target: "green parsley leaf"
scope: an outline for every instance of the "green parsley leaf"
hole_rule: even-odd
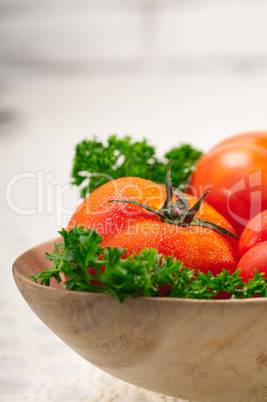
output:
[[[54,262],[54,267],[48,267],[42,272],[30,277],[36,282],[49,286],[51,278],[55,278],[58,283],[62,282],[62,274],[68,279],[64,283],[67,290],[73,290],[108,294],[113,295],[121,302],[127,297],[162,297],[162,288],[167,287],[166,296],[199,299],[210,299],[220,291],[227,291],[234,298],[249,298],[255,295],[266,297],[267,293],[267,278],[263,278],[263,274],[256,271],[253,279],[249,280],[247,284],[243,283],[238,271],[230,275],[226,269],[216,276],[208,272],[207,276],[198,270],[197,274],[194,270],[184,267],[183,263],[172,257],[159,254],[156,249],[144,249],[140,253],[123,259],[126,250],[118,248],[101,248],[102,237],[97,234],[96,230],[73,227],[69,232],[64,229],[58,233],[64,238],[61,243],[55,246],[54,252],[50,254],[46,253],[46,259]]]
[[[131,176],[145,178],[160,183],[165,183],[166,173],[169,161],[172,158],[176,163],[174,171],[172,173],[172,182],[174,187],[184,186],[192,172],[196,163],[200,157],[202,153],[187,144],[172,149],[164,155],[165,159],[161,160],[155,155],[155,147],[149,145],[146,140],[139,142],[133,142],[129,136],[119,139],[116,135],[112,135],[108,139],[106,146],[95,137],[93,140],[84,140],[76,146],[76,150],[74,159],[72,172],[73,184],[80,187],[81,196],[84,197],[91,192],[108,181],[122,177],[127,177]]]

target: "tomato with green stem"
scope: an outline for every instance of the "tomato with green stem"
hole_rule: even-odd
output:
[[[68,230],[74,226],[83,226],[93,228],[103,237],[102,246],[119,247],[127,250],[124,257],[138,253],[145,248],[156,248],[160,254],[174,257],[183,262],[186,267],[201,271],[205,273],[209,271],[216,275],[224,269],[234,272],[238,261],[235,249],[237,242],[237,237],[233,228],[222,216],[203,200],[208,194],[204,194],[199,200],[194,197],[173,191],[170,181],[170,163],[167,175],[165,187],[148,180],[135,177],[124,177],[109,182],[98,188],[89,195],[76,210],[72,217],[67,228]]]

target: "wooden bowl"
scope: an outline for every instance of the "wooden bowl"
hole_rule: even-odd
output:
[[[54,283],[49,288],[33,282],[27,277],[43,270],[49,264],[45,257],[45,251],[52,252],[54,248],[54,241],[50,241],[31,249],[18,257],[13,266],[13,272],[16,283],[22,295],[31,308],[46,325],[69,346],[92,364],[112,375],[135,385],[167,395],[192,401],[261,401],[267,401],[267,299],[262,298],[242,300],[216,300],[212,301],[168,298],[139,298],[127,299],[121,304],[112,296],[82,292],[66,291],[62,286]]]

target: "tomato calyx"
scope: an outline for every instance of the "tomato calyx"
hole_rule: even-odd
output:
[[[206,221],[195,217],[201,206],[205,198],[209,193],[209,191],[205,192],[194,205],[190,209],[189,203],[185,195],[178,189],[173,190],[171,183],[170,173],[171,169],[172,161],[171,159],[167,171],[165,186],[166,192],[166,198],[164,204],[157,210],[145,204],[129,200],[120,200],[116,199],[106,201],[109,202],[120,202],[139,206],[150,212],[157,215],[163,222],[183,227],[196,226],[206,227],[214,230],[223,235],[226,235],[238,239],[236,235],[230,231],[212,222]],[[171,203],[171,200],[174,194],[179,197],[176,201]]]

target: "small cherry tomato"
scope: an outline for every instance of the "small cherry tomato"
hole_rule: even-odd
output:
[[[257,244],[248,250],[242,257],[239,261],[237,265],[237,269],[241,269],[239,276],[243,278],[244,283],[247,283],[250,278],[251,280],[254,276],[254,271],[256,270],[260,273],[264,273],[264,277],[267,277],[267,241]]]
[[[240,258],[252,247],[258,243],[262,242],[267,241],[267,209],[261,213],[255,216],[247,225],[243,231],[240,237],[238,244],[238,254]]]

